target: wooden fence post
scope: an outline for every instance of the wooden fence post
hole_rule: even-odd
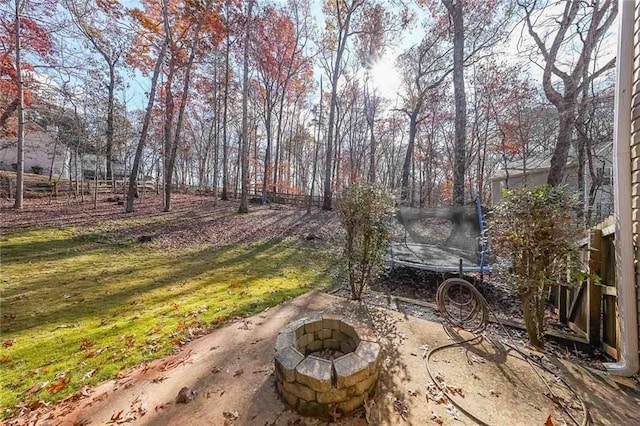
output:
[[[558,297],[557,301],[559,320],[561,323],[566,324],[568,317],[567,307],[568,291],[566,286],[562,285],[558,285],[557,288],[558,289],[557,293]]]
[[[588,338],[590,344],[596,344],[600,343],[601,326],[602,290],[601,286],[597,284],[591,275],[596,274],[602,276],[602,229],[594,229],[589,236],[589,250],[588,269],[590,275],[587,280],[588,286],[588,303],[589,309],[588,328],[587,332]]]

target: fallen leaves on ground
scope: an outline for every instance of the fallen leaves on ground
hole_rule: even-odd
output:
[[[447,394],[452,395],[457,395],[463,398],[465,397],[463,389],[461,387],[455,386],[446,382],[444,376],[439,373],[435,376],[435,380],[439,383],[437,384],[433,382],[427,385],[427,392],[426,396],[427,400],[431,400],[439,404],[447,403]]]
[[[446,391],[454,395],[458,395],[464,398],[464,393],[462,388],[447,384],[445,384],[445,387]]]
[[[197,392],[185,386],[179,391],[177,396],[176,399],[176,403],[180,403],[184,404],[188,403],[193,400],[196,396]]]
[[[121,411],[116,412],[111,416],[110,420],[111,421],[107,423],[115,423],[119,421],[124,410],[119,410]]]
[[[446,407],[447,414],[453,418],[458,421],[461,421],[461,419],[459,415],[459,411],[451,403],[447,403]]]
[[[166,376],[160,376],[155,378],[152,381],[152,383],[160,383],[169,378]]]
[[[439,425],[443,425],[444,421],[441,417],[434,412],[432,410],[431,419],[432,421]]]
[[[420,346],[420,348],[419,348],[422,352],[422,358],[425,359],[430,349],[429,345],[423,344],[425,345]]]
[[[502,394],[498,391],[492,390],[490,390],[490,395],[496,397],[498,397]]]
[[[553,419],[552,421],[551,415],[549,415],[546,420],[544,424],[544,426],[554,426]]]
[[[48,382],[40,382],[42,383],[37,383],[30,387],[27,391],[27,393],[36,393],[47,386],[50,383]]]
[[[94,346],[94,342],[88,339],[83,339],[80,348],[82,350],[86,350],[91,348]]]
[[[431,400],[438,404],[443,404],[447,402],[447,399],[438,386],[434,383],[427,384],[427,390],[426,397],[427,401]]]
[[[391,397],[393,400],[393,405],[394,411],[400,415],[402,419],[406,421],[407,420],[408,412],[408,407],[405,402],[395,397]]]
[[[10,323],[16,319],[16,314],[9,313],[7,314],[2,314],[2,321],[8,323]]]
[[[239,418],[239,414],[238,411],[227,411],[223,412],[223,417],[224,415],[225,419],[232,420],[236,420]]]
[[[157,405],[154,407],[154,411],[157,412],[166,408],[168,408],[166,407],[172,403],[164,403],[162,404]]]
[[[193,350],[189,350],[187,353],[178,360],[173,360],[165,362],[161,367],[162,371],[166,371],[174,368],[178,366],[179,365],[183,364],[189,359],[193,352]]]
[[[47,390],[51,393],[54,394],[60,391],[65,388],[70,381],[70,377],[63,376],[59,378],[58,378],[57,382],[52,383],[47,386]]]
[[[91,400],[94,402],[98,402],[104,400],[108,396],[108,392],[101,393],[103,394],[98,395]]]
[[[156,215],[158,202],[162,196],[148,195],[136,205],[135,213],[127,214],[127,219],[136,224],[125,229],[120,229],[112,225],[124,216],[124,210],[116,203],[103,203],[100,208],[102,220],[99,229],[111,232],[114,241],[126,241],[146,235],[158,235],[157,242],[162,248],[179,248],[206,243],[219,246],[241,242],[246,243],[257,241],[265,238],[295,236],[303,238],[312,232],[325,241],[339,241],[343,233],[339,220],[335,212],[316,210],[310,215],[304,215],[297,207],[283,205],[276,209],[271,206],[252,205],[250,215],[236,215],[237,205],[235,200],[225,201],[215,200],[211,197],[196,196],[188,194],[172,194],[172,212],[165,216],[166,220],[136,223],[137,219],[147,219]],[[95,229],[95,218],[92,204],[67,205],[67,199],[53,200],[47,199],[28,199],[26,209],[18,214],[7,215],[3,219],[2,228],[10,228],[17,225],[23,226],[36,226],[59,227],[72,223],[79,229]],[[105,201],[108,197],[101,195],[98,202]]]
[[[239,328],[239,329],[244,330],[250,330],[252,329],[251,324],[252,324],[251,321],[243,319],[242,321],[243,323]]]

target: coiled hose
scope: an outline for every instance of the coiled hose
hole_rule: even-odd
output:
[[[471,284],[467,281],[461,278],[451,278],[446,280],[438,287],[436,295],[436,304],[439,311],[446,321],[454,327],[461,328],[469,332],[479,335],[485,331],[489,321],[489,307],[486,301],[479,291]]]
[[[484,297],[472,284],[461,278],[451,278],[446,280],[438,287],[436,295],[436,304],[440,313],[447,323],[453,327],[465,330],[473,334],[472,338],[443,345],[430,350],[425,357],[425,364],[428,375],[437,388],[461,411],[480,425],[489,425],[469,412],[454,400],[445,387],[440,384],[431,371],[429,361],[432,355],[442,350],[483,339],[483,334],[489,322],[490,315],[492,314],[504,333],[513,344],[507,345],[519,354],[529,364],[546,387],[549,392],[548,396],[556,405],[560,399],[556,398],[550,386],[538,370],[539,367],[551,374],[555,374],[545,366],[533,359],[527,354],[518,349],[515,341],[492,310]],[[580,403],[583,413],[583,421],[579,423],[563,404],[559,404],[576,425],[585,426],[589,424],[589,415],[585,402],[563,378],[558,379],[572,392]],[[497,347],[495,343],[491,343]]]

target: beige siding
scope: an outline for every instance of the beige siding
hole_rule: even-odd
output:
[[[543,169],[535,169],[527,172],[526,181],[523,174],[519,172],[512,172],[509,177],[509,181],[508,186],[510,189],[523,188],[524,186],[533,187],[544,185],[547,181],[549,171],[548,167]],[[492,178],[491,183],[491,205],[494,206],[502,203],[502,188],[507,187],[505,176]],[[574,164],[566,165],[565,172],[564,182],[571,191],[577,191],[578,187],[578,167]]]
[[[636,0],[635,16],[634,65],[634,70],[633,75],[634,77],[631,118],[632,116],[632,130],[633,134],[630,141],[631,145],[632,200],[632,220],[633,222],[632,229],[636,254],[636,259],[640,262],[640,0]],[[640,283],[638,283],[638,297],[640,307]],[[638,323],[640,326],[640,309],[638,309]]]

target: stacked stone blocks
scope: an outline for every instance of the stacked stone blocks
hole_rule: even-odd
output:
[[[323,314],[308,317],[292,322],[281,331],[277,337],[275,347],[275,360],[276,382],[278,390],[289,405],[302,414],[323,417],[335,411],[347,413],[361,406],[368,397],[377,382],[380,356],[380,346],[371,330],[337,315]],[[324,359],[313,354],[326,349],[334,350],[340,356],[333,360]]]

